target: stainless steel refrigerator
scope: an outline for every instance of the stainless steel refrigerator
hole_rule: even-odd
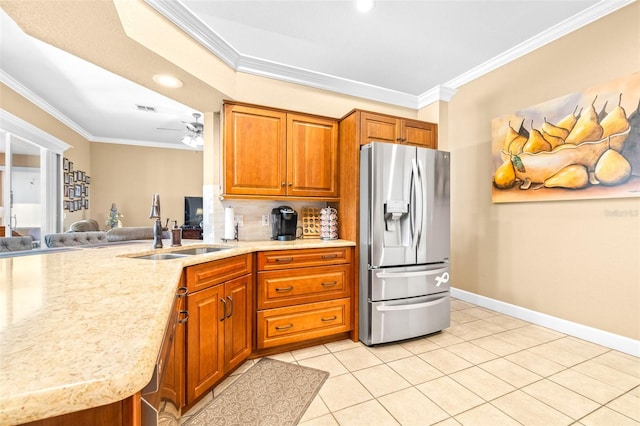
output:
[[[450,287],[449,264],[450,240],[450,153],[431,149],[379,142],[374,142],[361,146],[360,159],[360,227],[359,338],[366,346],[412,338],[440,331],[450,325]]]

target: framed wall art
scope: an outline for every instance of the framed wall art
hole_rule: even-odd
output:
[[[492,199],[493,203],[606,198],[640,197],[640,72],[587,89],[579,93],[574,93],[494,119],[492,123],[492,162],[493,166]]]
[[[89,209],[89,192],[90,178],[84,171],[77,169],[74,170],[74,164],[66,158],[63,158],[63,195],[65,200],[63,202],[64,209],[71,212],[83,209]]]

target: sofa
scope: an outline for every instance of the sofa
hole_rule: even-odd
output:
[[[72,223],[70,227],[68,232],[79,232],[100,231],[99,226],[97,221],[93,219],[85,219]]]
[[[45,244],[49,247],[61,247],[74,246],[91,245],[105,243],[107,243],[106,232],[102,231],[89,231],[87,232],[70,232],[49,234],[44,236]]]
[[[49,247],[55,247],[76,246],[102,244],[125,241],[154,239],[153,227],[123,227],[121,228],[113,228],[107,231],[65,232],[45,235],[45,244]],[[163,231],[162,239],[171,239],[169,231]]]
[[[18,251],[31,250],[32,246],[33,240],[31,236],[20,236],[18,237],[0,237],[0,252],[7,252]]]

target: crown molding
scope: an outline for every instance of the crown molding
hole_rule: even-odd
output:
[[[26,121],[18,117],[3,109],[0,109],[0,130],[7,132],[16,137],[37,145],[55,153],[61,154],[72,146]]]
[[[417,96],[406,93],[356,81],[269,61],[259,58],[241,54],[232,46],[179,1],[173,0],[145,0],[146,3],[203,46],[237,72],[242,72],[278,80],[339,93],[416,109],[418,108]]]
[[[454,88],[443,85],[439,85],[425,92],[417,97],[418,110],[419,109],[436,102],[441,101],[449,102],[458,90]]]
[[[236,71],[244,72],[283,81],[410,108],[419,109],[438,101],[450,101],[457,88],[588,24],[632,3],[637,0],[603,0],[582,12],[566,20],[474,68],[456,77],[417,96],[376,86],[285,65],[243,55],[210,28],[178,0],[145,0],[145,2]]]
[[[0,70],[0,81],[32,103],[77,133],[90,142],[96,142],[131,145],[146,147],[195,150],[182,144],[168,144],[160,142],[111,138],[101,137],[92,135],[70,119],[65,115],[12,77],[3,70]],[[25,125],[14,125],[12,130],[8,129],[4,129],[24,139],[43,140],[44,135],[54,139],[66,145],[65,151],[71,146],[44,132],[40,135],[33,131],[29,131]],[[6,123],[12,123],[16,121],[9,118],[4,114],[10,114],[1,109],[2,126]],[[16,129],[24,129],[22,134]]]
[[[596,4],[576,15],[521,43],[478,66],[445,83],[444,86],[450,87],[455,89],[498,68],[554,41],[609,14],[614,12],[636,1],[637,0],[602,0]]]
[[[104,137],[98,137],[91,141],[93,143],[100,143],[115,144],[144,147],[153,148],[176,149],[180,150],[197,151],[202,151],[202,148],[192,148],[185,145],[181,143],[166,143],[151,141],[136,140],[124,139],[108,138]]]
[[[91,140],[92,135],[70,119],[65,115],[25,86],[20,83],[4,71],[0,69],[0,81],[38,107],[43,110],[68,127],[88,140]]]

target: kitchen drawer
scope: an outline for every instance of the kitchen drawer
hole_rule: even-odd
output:
[[[262,271],[318,266],[351,263],[351,247],[336,247],[334,248],[305,249],[267,251],[258,253],[257,259],[258,270]]]
[[[186,275],[187,287],[190,293],[233,279],[252,272],[252,258],[250,254],[245,254],[186,267]]]
[[[258,349],[266,348],[303,341],[349,331],[351,327],[350,298],[314,303],[290,307],[270,309],[257,312],[257,345]]]
[[[321,301],[349,297],[350,295],[350,276],[351,264],[325,267],[304,268],[292,270],[258,272],[258,284],[257,305],[259,310]]]

